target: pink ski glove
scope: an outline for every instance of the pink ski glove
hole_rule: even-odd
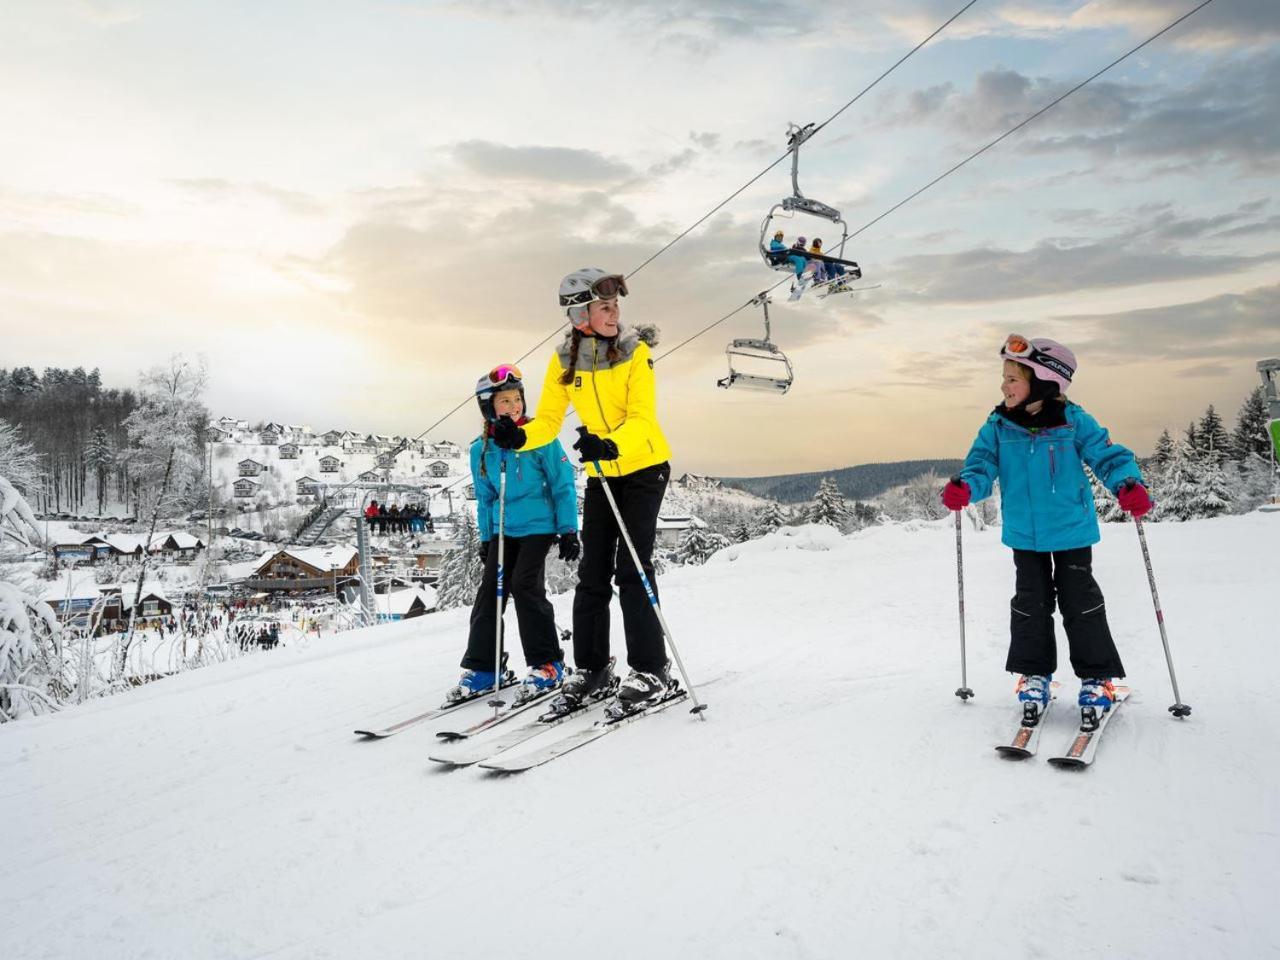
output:
[[[954,477],[944,488],[941,495],[941,499],[947,510],[958,511],[970,504],[972,494],[968,484]]]
[[[1149,512],[1153,505],[1145,486],[1138,482],[1127,481],[1119,490],[1117,494],[1118,503],[1123,510],[1133,515],[1135,519],[1140,518]]]

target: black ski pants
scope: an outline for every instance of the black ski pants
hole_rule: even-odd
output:
[[[1005,670],[1013,673],[1046,675],[1057,671],[1057,653],[1052,614],[1056,603],[1060,610],[1070,649],[1070,660],[1076,676],[1082,678],[1115,678],[1125,676],[1125,671],[1107,623],[1104,597],[1091,572],[1092,549],[1086,547],[1052,553],[1015,550],[1016,591],[1011,603],[1011,642]]]
[[[663,632],[613,515],[600,478],[592,477],[587,482],[583,508],[582,551],[573,608],[574,658],[578,669],[596,670],[606,666],[610,655],[610,605],[613,579],[616,574],[627,647],[627,664],[634,670],[660,674],[667,662]],[[621,477],[606,479],[651,585],[658,590],[651,558],[656,538],[656,523],[669,478],[670,466],[664,462]]]
[[[504,612],[508,598],[514,601],[520,636],[526,662],[530,667],[564,659],[554,619],[554,612],[545,592],[545,562],[550,547],[558,539],[553,533],[519,537],[506,537],[504,547]],[[464,669],[494,671],[497,563],[498,546],[496,538],[489,545],[482,579],[471,614],[468,647],[461,664]]]

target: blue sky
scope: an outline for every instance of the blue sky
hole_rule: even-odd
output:
[[[554,290],[561,274],[587,264],[628,271],[783,151],[786,122],[822,120],[960,6],[959,0],[869,0],[850,13],[803,3],[569,0],[323,3],[59,2],[7,4],[0,12],[0,123],[10,135],[0,159],[0,365],[97,365],[117,384],[177,351],[207,357],[214,413],[416,435],[466,393],[480,370],[518,356],[558,325]],[[852,299],[774,308],[774,335],[796,364],[797,386],[783,399],[717,391],[726,340],[756,331],[746,311],[660,364],[661,411],[681,469],[732,474],[961,453],[998,394],[995,352],[1005,332],[1052,336],[1076,348],[1082,366],[1072,393],[1123,441],[1147,451],[1161,428],[1183,424],[1212,401],[1231,416],[1254,381],[1253,360],[1280,353],[1277,174],[1280,151],[1280,9],[1269,0],[1219,0],[1031,126],[860,237],[849,247],[874,289]],[[982,1],[806,147],[800,186],[861,225],[996,134],[1195,4],[1147,0]],[[669,347],[776,280],[752,251],[761,216],[790,189],[782,166],[634,279],[623,321],[659,323]],[[468,412],[444,424],[438,435],[465,441],[476,429]],[[524,364],[541,372],[549,346]]]

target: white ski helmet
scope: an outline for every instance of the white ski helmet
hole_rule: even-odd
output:
[[[561,280],[559,290],[559,305],[565,308],[572,325],[577,329],[585,331],[588,327],[588,309],[591,302],[628,295],[625,277],[620,274],[611,274],[599,268],[588,267],[578,269],[567,275]]]

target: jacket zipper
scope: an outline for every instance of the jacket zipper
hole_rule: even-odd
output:
[[[598,388],[597,378],[599,370],[598,363],[598,340],[592,337],[592,350],[593,356],[592,385],[599,413],[608,433],[613,432],[613,429],[609,423],[604,411]],[[620,476],[620,467],[617,468]]]
[[[1049,449],[1050,474],[1051,478],[1051,492],[1056,493],[1056,465],[1055,448],[1053,444],[1050,444]]]

